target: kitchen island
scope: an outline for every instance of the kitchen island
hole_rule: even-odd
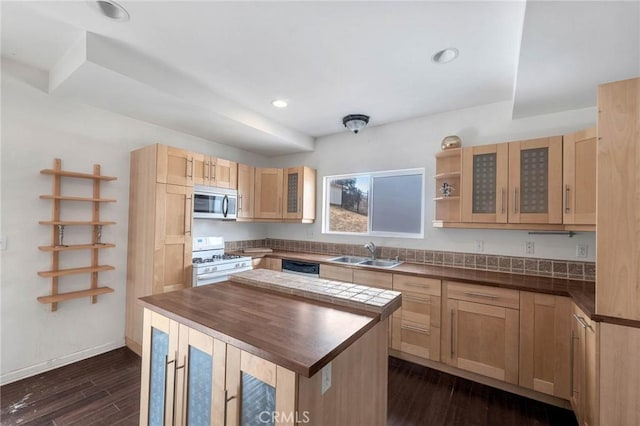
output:
[[[227,282],[146,297],[139,300],[144,307],[144,327],[140,424],[190,423],[244,425],[278,424],[351,425],[386,425],[387,383],[388,317],[401,305],[400,293],[391,291],[327,280],[302,277],[265,270],[255,270],[237,275],[238,282]]]

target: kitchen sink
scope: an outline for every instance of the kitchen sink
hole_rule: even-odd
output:
[[[402,263],[403,262],[388,260],[366,260],[359,263],[358,262],[359,265],[368,266],[372,266],[386,268],[391,268],[396,266]]]
[[[339,256],[341,257],[331,258],[333,259],[328,259],[329,261],[342,263],[357,264],[366,260],[366,258],[350,256]]]
[[[385,268],[391,268],[396,266],[403,262],[388,260],[383,260],[375,259],[375,260],[352,256],[341,256],[334,258],[328,259],[329,261],[334,262],[352,264],[364,266],[371,266]]]

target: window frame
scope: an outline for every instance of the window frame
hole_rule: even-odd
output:
[[[425,175],[426,171],[425,168],[411,168],[407,169],[402,169],[382,171],[354,173],[325,176],[323,177],[322,210],[322,234],[373,237],[405,238],[414,239],[423,239],[425,230],[425,210],[426,198]],[[419,233],[376,231],[372,231],[372,216],[374,199],[374,181],[376,177],[388,177],[408,175],[416,175],[418,173],[421,177],[422,192],[421,197],[420,229]],[[367,233],[354,232],[334,231],[329,230],[330,208],[329,196],[331,180],[357,178],[359,177],[369,177],[368,211],[367,220]]]

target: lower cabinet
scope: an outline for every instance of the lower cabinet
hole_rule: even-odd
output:
[[[295,413],[296,389],[296,373],[257,357],[154,312],[145,309],[141,393],[140,425],[251,425],[260,423],[273,424],[272,413]]]
[[[527,292],[522,291],[520,295],[520,324],[519,385],[540,392],[568,400],[570,399],[570,339],[572,304],[571,300],[565,297]]]
[[[448,365],[510,383],[518,384],[519,317],[519,292],[514,290],[443,281],[443,287],[447,294],[443,314],[442,341],[442,360]]]
[[[352,283],[353,281],[353,269],[339,266],[320,264],[320,269],[319,273],[320,277],[325,279],[341,281]]]
[[[440,361],[441,280],[398,274],[393,274],[393,290],[402,292],[402,308],[393,313],[392,325],[392,349],[397,350],[415,356],[435,361]]]
[[[577,306],[573,304],[571,323],[571,349],[570,353],[571,367],[570,372],[571,396],[570,401],[580,425],[585,426],[593,426],[599,424],[599,396],[597,378],[598,371],[597,358],[597,343],[599,331],[599,324],[589,319]]]

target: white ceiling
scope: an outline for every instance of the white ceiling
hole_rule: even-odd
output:
[[[132,16],[128,23],[112,22],[96,14],[85,2],[2,2],[2,55],[50,73],[50,94],[64,96],[157,124],[268,155],[311,150],[315,137],[342,131],[341,117],[354,112],[372,116],[370,126],[498,101],[513,100],[515,118],[595,105],[596,84],[640,75],[640,2],[523,2],[519,1],[379,2],[254,2],[120,1]],[[431,54],[449,46],[460,49],[460,58],[445,66],[430,61]],[[290,107],[280,110],[269,104],[275,98],[288,99]]]

